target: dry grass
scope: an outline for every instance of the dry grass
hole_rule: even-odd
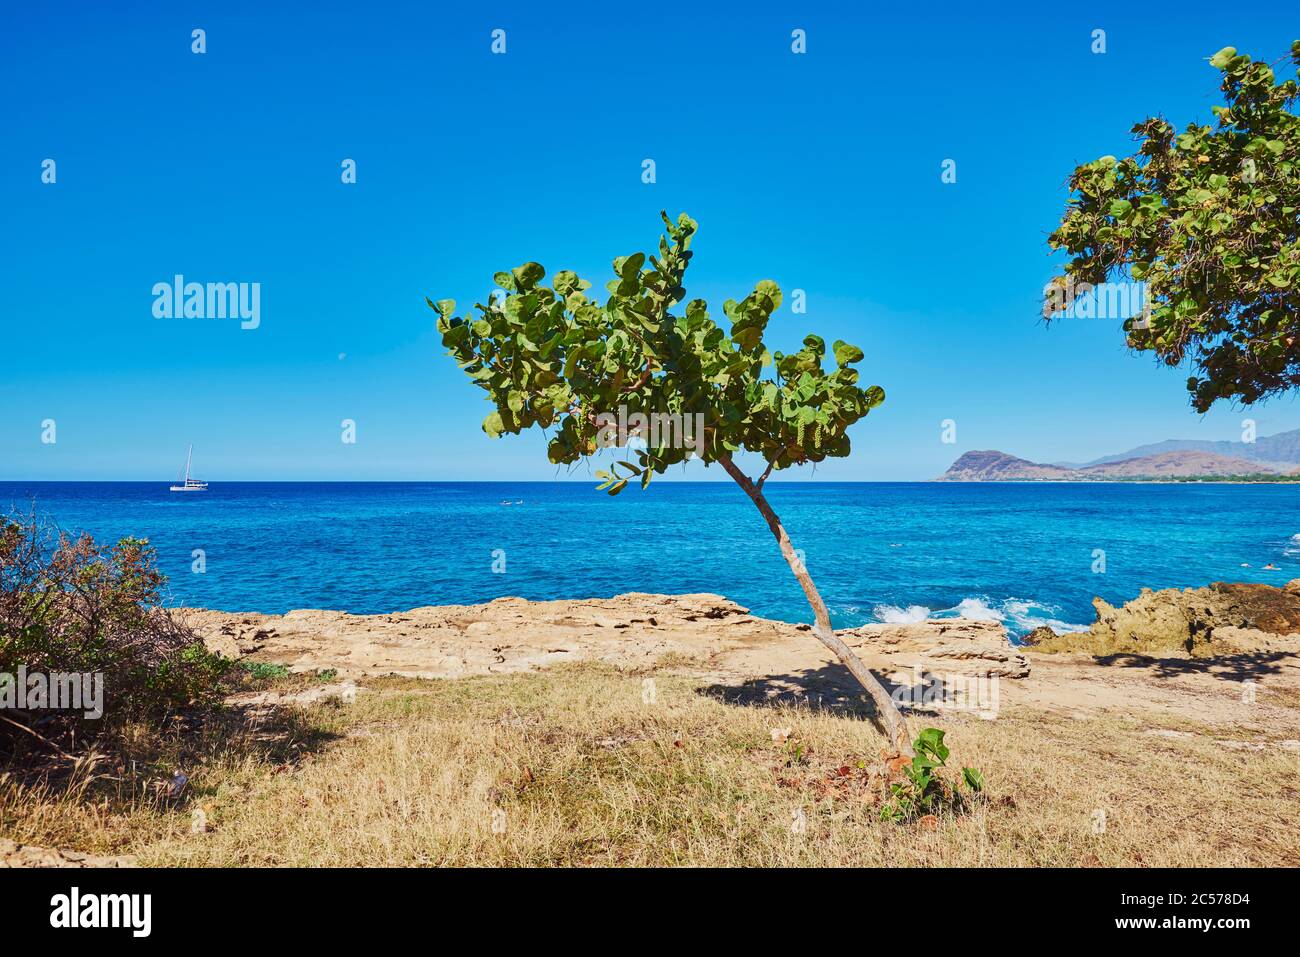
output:
[[[1124,719],[1084,721],[1007,708],[997,721],[945,718],[928,722],[947,730],[953,765],[979,766],[988,781],[987,799],[961,816],[942,815],[935,829],[879,821],[879,789],[858,767],[878,765],[882,739],[871,725],[853,717],[801,708],[736,706],[711,698],[698,678],[659,672],[654,705],[642,702],[642,677],[602,667],[580,666],[538,674],[430,682],[383,680],[367,682],[353,705],[325,704],[251,728],[226,720],[155,742],[147,773],[58,792],[9,779],[0,785],[0,834],[25,843],[137,855],[146,865],[1151,865],[1294,865],[1300,862],[1300,838],[1293,825],[1300,788],[1300,763],[1292,752],[1237,752],[1214,743],[1210,729],[1195,737],[1161,738]],[[157,796],[146,778],[167,776],[177,766],[191,775],[188,799],[174,803]],[[212,829],[191,834],[191,813],[203,807]],[[773,745],[770,729],[792,727],[790,744]],[[1094,832],[1097,811],[1104,812],[1104,829]],[[791,827],[801,812],[807,828]]]

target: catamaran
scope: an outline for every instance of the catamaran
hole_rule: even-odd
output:
[[[178,479],[179,484],[170,486],[170,491],[177,492],[184,492],[205,491],[208,487],[208,483],[191,478],[190,473],[193,446],[191,444],[188,449],[183,479]]]

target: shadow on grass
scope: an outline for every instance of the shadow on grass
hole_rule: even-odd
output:
[[[736,684],[716,684],[700,689],[699,693],[732,705],[752,707],[794,706],[818,712],[875,720],[878,714],[874,703],[845,667],[837,663],[814,668],[749,680]],[[885,675],[873,672],[891,695],[897,686]]]
[[[18,733],[0,740],[0,772],[13,784],[40,788],[52,794],[134,802],[144,799],[160,804],[185,803],[193,790],[178,782],[177,774],[190,778],[196,769],[222,764],[235,765],[252,759],[281,771],[294,766],[342,736],[318,726],[304,710],[288,707],[221,707],[174,713],[150,727],[136,722],[106,729],[92,741],[59,740],[60,752]]]

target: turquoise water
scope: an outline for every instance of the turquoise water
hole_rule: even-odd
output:
[[[276,613],[305,606],[374,614],[439,603],[475,603],[510,594],[536,599],[606,596],[628,591],[721,593],[762,615],[792,621],[809,620],[807,605],[760,516],[740,490],[729,483],[664,482],[611,499],[585,483],[231,483],[197,494],[169,493],[166,483],[0,483],[0,506],[25,510],[31,502],[63,527],[110,540],[128,534],[147,536],[156,548],[175,604]],[[1198,586],[1218,579],[1281,584],[1300,575],[1300,485],[792,483],[773,480],[766,488],[830,607],[837,626],[961,613],[1003,620],[1015,634],[1043,623],[1080,627],[1092,621],[1092,596],[1123,602],[1143,587]],[[206,572],[191,571],[194,549],[205,552]],[[1095,548],[1105,551],[1105,573],[1093,573]],[[493,572],[496,551],[504,554],[504,573]]]

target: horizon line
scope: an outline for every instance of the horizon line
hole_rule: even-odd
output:
[[[477,479],[234,479],[208,482],[209,486],[223,485],[268,484],[302,485],[307,484],[481,484],[485,485],[502,484],[570,484],[579,485],[598,484],[598,479],[591,477],[587,479],[556,479],[552,480],[526,479],[513,480],[503,479],[485,480]],[[166,485],[169,480],[149,479],[16,479],[0,478],[0,484],[131,484]],[[937,482],[938,479],[848,480],[792,479],[778,484],[912,484]],[[730,478],[711,479],[667,479],[674,484],[734,484]]]

